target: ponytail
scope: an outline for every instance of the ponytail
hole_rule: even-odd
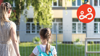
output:
[[[47,39],[46,49],[46,53],[49,54],[50,50],[50,44],[47,42],[50,40]]]
[[[51,53],[50,48],[49,39],[51,36],[51,30],[48,28],[44,28],[40,30],[40,36],[42,36],[42,38],[47,40],[46,48],[46,52],[48,55],[50,51]]]
[[[6,17],[6,15],[9,9],[11,9],[11,5],[10,4],[6,2],[7,3],[2,3],[0,6],[0,21],[1,23],[0,24],[3,25],[4,25],[5,20],[7,23],[9,21]]]

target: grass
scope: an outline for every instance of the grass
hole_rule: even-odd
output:
[[[81,45],[67,44],[58,44],[57,47],[57,52],[58,56],[85,56],[85,45]],[[35,44],[30,42],[25,42],[27,43],[20,43],[20,52],[21,56],[29,56],[32,52],[32,50],[35,49],[33,48],[39,44]],[[95,45],[91,44],[88,44],[88,51],[100,51],[100,44],[93,44]],[[88,56],[100,56],[100,54],[88,54]],[[55,46],[57,45],[53,44],[51,45]]]

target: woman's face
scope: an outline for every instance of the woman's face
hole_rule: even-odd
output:
[[[11,15],[12,10],[8,10],[8,19]]]

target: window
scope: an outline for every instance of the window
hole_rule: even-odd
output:
[[[94,33],[100,33],[100,18],[95,18],[94,21]]]
[[[13,5],[11,6],[15,7],[15,0],[13,0]]]
[[[26,33],[30,33],[30,23],[26,23]]]
[[[41,28],[38,22],[37,25],[35,25],[32,18],[30,18],[27,20],[26,27],[26,33],[29,33],[34,34],[39,33],[39,32]]]
[[[98,0],[94,0],[94,6],[98,6]]]
[[[72,6],[79,6],[83,4],[84,2],[81,0],[72,0]]]
[[[76,6],[76,0],[72,0],[72,6]]]
[[[36,34],[39,33],[39,32],[41,28],[38,22],[37,25],[35,25],[32,18],[29,18],[26,23],[26,33],[32,34]],[[58,19],[54,19],[52,25],[52,33],[55,34],[56,34],[56,25],[57,27],[57,32],[58,34],[62,34],[63,32],[63,28],[62,19],[60,18]]]
[[[62,0],[57,0],[54,2],[52,2],[52,5],[53,7],[57,7],[62,6]]]
[[[100,0],[93,0],[93,5],[96,6],[100,6]]]
[[[81,22],[76,18],[73,18],[72,23],[72,33],[86,33],[86,24]]]
[[[55,34],[56,34],[56,29],[57,31],[58,34],[62,34],[63,33],[63,29],[62,18],[58,18],[60,19],[54,19],[52,25],[52,33]],[[58,28],[56,28],[56,27],[57,27]]]
[[[99,7],[100,5],[100,0],[99,1]]]
[[[81,4],[81,0],[77,0],[77,5],[80,6]]]

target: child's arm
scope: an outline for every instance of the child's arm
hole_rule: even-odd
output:
[[[30,56],[35,56],[35,54],[33,53],[31,53]]]
[[[31,56],[33,56],[38,55],[39,51],[38,51],[37,47],[35,47],[30,55]]]
[[[56,56],[58,55],[53,55]]]
[[[53,51],[52,52],[53,56],[57,56],[56,48],[53,46]]]

